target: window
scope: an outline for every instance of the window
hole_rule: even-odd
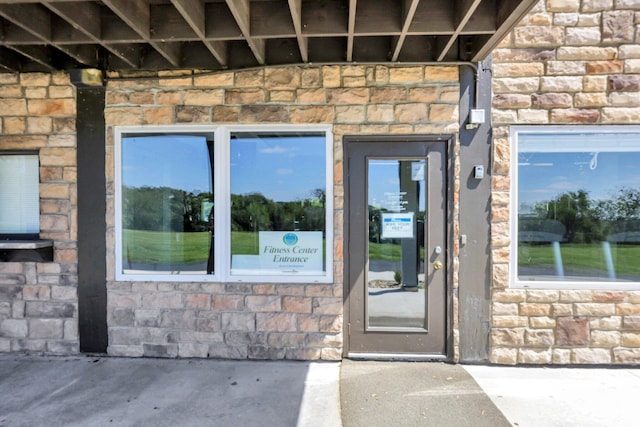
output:
[[[159,128],[118,128],[116,132],[116,280],[131,280],[329,282],[332,278],[332,139],[328,127],[241,127],[212,127],[176,126]]]
[[[559,288],[637,288],[640,284],[640,265],[637,261],[640,256],[640,174],[637,166],[640,162],[640,129],[625,127],[600,127],[591,129],[571,127],[514,127],[512,131],[513,152],[512,211],[512,264],[513,284],[518,287]]]
[[[21,237],[38,238],[40,219],[39,212],[39,162],[37,153],[0,153],[0,234],[9,237]]]

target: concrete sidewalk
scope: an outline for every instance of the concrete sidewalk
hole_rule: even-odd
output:
[[[338,377],[340,363],[321,363],[282,361],[247,361],[103,358],[79,356],[66,357],[0,356],[0,427],[26,426],[205,426],[340,426]]]
[[[640,369],[565,368],[481,366],[468,366],[429,362],[365,362],[346,360],[342,362],[243,361],[189,359],[135,359],[80,356],[62,357],[2,355],[0,359],[0,427],[29,426],[294,426],[302,427],[403,426],[425,425],[444,426],[585,426],[612,427],[640,425],[635,404],[640,393]]]

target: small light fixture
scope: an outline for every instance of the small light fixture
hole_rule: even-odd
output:
[[[485,123],[485,109],[471,109],[470,114],[469,123],[464,127],[468,130],[475,129],[481,124]]]
[[[104,78],[102,70],[96,69],[75,69],[69,71],[70,75],[71,83],[78,87],[98,87],[104,85]]]

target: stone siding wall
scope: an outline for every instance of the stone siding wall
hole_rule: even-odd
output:
[[[76,103],[75,91],[66,73],[42,73],[12,74],[0,73],[0,151],[38,151],[40,164],[40,238],[54,240],[54,261],[50,263],[20,262],[0,262],[0,352],[44,352],[56,354],[73,354],[78,352],[77,275],[76,131],[75,126]]]
[[[118,79],[119,75],[112,75],[107,88],[106,120],[108,129],[107,155],[108,197],[108,304],[109,354],[126,356],[320,359],[341,359],[343,343],[343,154],[342,140],[344,135],[457,133],[459,86],[457,67],[315,66],[303,67],[291,66],[197,75],[194,71],[161,72],[157,75],[138,76],[134,79]],[[334,134],[334,284],[178,283],[114,282],[113,127],[117,125],[164,125],[187,124],[271,124],[275,123],[308,124],[332,124]]]
[[[509,231],[510,169],[509,126],[518,124],[557,125],[640,124],[640,0],[542,0],[502,43],[493,55],[493,124],[494,128],[492,178],[492,250],[493,272],[491,349],[490,362],[505,364],[527,363],[544,364],[621,364],[640,363],[640,291],[616,291],[509,289],[509,268],[511,236]]]

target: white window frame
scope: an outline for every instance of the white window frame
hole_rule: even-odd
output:
[[[510,197],[510,226],[511,240],[510,247],[511,253],[509,267],[510,288],[576,290],[640,290],[640,282],[602,281],[572,281],[551,280],[547,281],[537,280],[519,280],[518,275],[518,210],[519,206],[518,199],[518,142],[520,135],[527,134],[558,135],[593,134],[636,134],[640,137],[640,126],[622,125],[600,126],[579,126],[567,125],[563,126],[545,125],[538,126],[510,126],[510,147],[511,159],[510,166],[511,174]],[[570,144],[562,146],[550,147],[548,151],[567,152],[580,152],[591,151],[577,144]],[[606,146],[606,151],[612,152],[617,151],[628,151],[624,144],[615,148],[610,145]],[[640,151],[640,138],[637,147],[637,151]]]
[[[328,125],[254,125],[167,125],[159,126],[118,126],[114,128],[115,195],[115,281],[197,282],[239,282],[262,283],[333,283],[333,220],[334,216],[333,191],[333,141],[332,126]],[[325,272],[321,275],[282,274],[266,275],[231,275],[230,230],[231,219],[230,194],[230,135],[234,132],[276,132],[325,133],[326,163],[326,218],[325,222],[326,234],[326,244]],[[143,135],[151,133],[175,133],[179,134],[198,133],[214,133],[214,139],[214,199],[215,230],[214,253],[223,255],[214,257],[214,274],[129,274],[123,272],[122,263],[122,139],[123,135],[139,134]]]
[[[12,199],[0,201],[0,209],[9,217],[13,217],[15,221],[11,221],[14,228],[0,228],[0,234],[15,235],[40,235],[40,174],[39,153],[35,151],[0,151],[0,156],[8,158],[12,157],[24,159],[22,165],[26,169],[23,174],[19,169],[0,171],[0,179],[6,174],[0,185],[5,184],[9,194],[13,195]]]

